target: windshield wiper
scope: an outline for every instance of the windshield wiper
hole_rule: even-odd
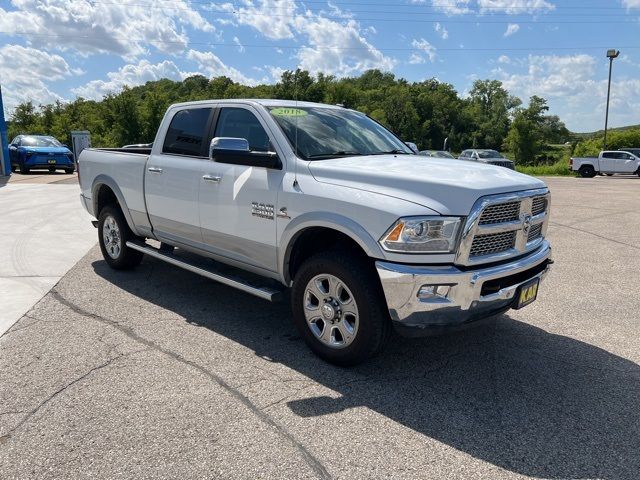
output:
[[[392,149],[394,150],[375,152],[374,152],[369,155],[376,155],[395,154],[407,154],[407,155],[412,154],[403,150],[397,149]]]
[[[307,156],[308,159],[317,158],[327,158],[341,156],[359,156],[363,155],[362,153],[354,151],[337,151],[335,152],[325,153],[319,154],[315,154]]]

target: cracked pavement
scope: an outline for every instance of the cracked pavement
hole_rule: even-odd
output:
[[[273,305],[149,258],[134,272],[114,272],[102,260],[96,246],[62,280],[0,339],[0,475],[1,479],[56,478],[449,478],[636,478],[640,467],[640,297],[636,291],[640,278],[640,179],[627,177],[547,179],[553,194],[550,233],[556,265],[541,289],[538,301],[523,310],[509,312],[484,326],[451,335],[424,339],[394,338],[382,356],[354,369],[340,369],[324,363],[310,353],[293,329],[287,304]]]

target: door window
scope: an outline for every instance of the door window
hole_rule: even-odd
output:
[[[265,152],[271,149],[268,135],[254,114],[248,110],[241,108],[221,108],[220,115],[216,127],[214,137],[223,137],[242,138],[248,140],[250,151],[258,151]]]
[[[209,120],[212,108],[199,108],[197,109],[188,109],[177,112],[172,119],[164,141],[163,149],[163,153],[203,157],[207,155],[208,146],[206,141],[209,128]]]

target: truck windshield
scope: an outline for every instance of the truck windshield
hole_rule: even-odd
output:
[[[374,155],[390,153],[397,154],[413,154],[412,150],[393,134],[382,126],[362,113],[340,108],[306,107],[273,107],[268,109],[272,116],[281,128],[296,151],[297,155],[307,160],[318,160],[343,156]]]

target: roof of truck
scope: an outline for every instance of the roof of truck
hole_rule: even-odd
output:
[[[176,107],[195,105],[205,105],[219,102],[256,104],[268,107],[278,106],[279,107],[289,107],[293,108],[298,107],[313,107],[334,108],[338,109],[343,107],[338,105],[334,105],[310,102],[278,99],[213,99],[209,100],[197,101],[177,103],[171,106]]]

